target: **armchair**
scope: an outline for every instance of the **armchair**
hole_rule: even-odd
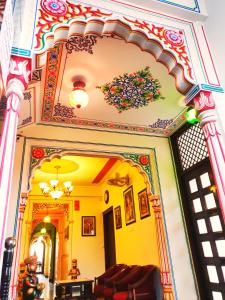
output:
[[[148,269],[153,269],[153,266],[149,265],[145,265],[147,266],[138,266],[132,270],[132,271],[119,281],[115,282],[114,287],[114,291],[113,300],[125,300],[130,299],[128,290],[128,286],[137,282],[142,278],[146,275],[145,274],[150,270]]]
[[[162,300],[163,298],[163,291],[161,283],[160,274],[160,272],[158,268],[152,266],[147,272],[144,277],[137,282],[133,284],[128,285],[129,295],[131,299],[140,300]]]
[[[127,266],[119,272],[117,273],[113,276],[108,279],[105,280],[105,286],[103,292],[104,297],[107,299],[111,299],[114,292],[114,285],[116,281],[118,281],[127,275],[135,266]]]
[[[94,295],[97,297],[103,296],[103,292],[104,286],[105,281],[125,268],[127,266],[124,264],[118,264],[116,265],[115,265],[106,270],[106,272],[101,275],[97,277],[95,277],[94,282]]]

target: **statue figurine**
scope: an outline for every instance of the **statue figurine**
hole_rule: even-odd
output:
[[[22,295],[23,293],[23,300],[35,300],[40,299],[41,294],[43,290],[45,287],[44,283],[40,283],[39,285],[38,279],[36,275],[37,265],[37,256],[31,256],[27,258],[26,258],[24,262],[26,264],[27,268],[27,275],[23,280]]]
[[[72,259],[72,267],[69,272],[70,277],[71,275],[71,280],[77,279],[77,276],[80,275],[80,271],[78,267],[77,266],[77,259]]]
[[[22,298],[23,281],[23,280],[27,275],[26,266],[27,265],[23,262],[19,264],[21,265],[19,267],[18,282],[17,288],[18,294],[18,299],[20,299],[21,300]]]

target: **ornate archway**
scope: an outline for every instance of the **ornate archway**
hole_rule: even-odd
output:
[[[175,30],[172,28],[161,26],[159,24],[149,23],[145,21],[123,16],[118,16],[110,12],[102,11],[97,8],[79,4],[75,4],[70,1],[57,0],[53,2],[42,0],[39,10],[39,15],[36,26],[37,34],[36,32],[35,65],[36,68],[42,68],[45,64],[47,56],[47,51],[52,48],[55,44],[65,42],[71,37],[75,35],[81,36],[92,35],[113,37],[118,36],[123,39],[128,43],[132,43],[136,45],[143,51],[148,52],[154,56],[157,61],[163,64],[167,67],[169,74],[175,76],[177,90],[185,95],[194,85],[194,81],[188,49],[185,41],[184,32]]]

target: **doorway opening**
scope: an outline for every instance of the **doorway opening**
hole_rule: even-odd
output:
[[[104,239],[105,259],[105,269],[107,269],[112,266],[116,264],[116,252],[115,239],[114,224],[113,211],[113,207],[110,207],[110,208],[103,212],[104,235]]]

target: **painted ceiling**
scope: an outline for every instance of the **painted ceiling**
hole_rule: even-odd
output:
[[[183,96],[176,90],[174,77],[168,75],[167,68],[160,63],[156,62],[153,56],[148,53],[143,51],[135,45],[127,43],[119,38],[110,38],[106,37],[100,38],[87,36],[85,37],[74,37],[66,43],[57,45],[49,52],[47,62],[46,68],[42,70],[42,78],[40,72],[36,71],[33,75],[34,83],[26,93],[25,99],[23,103],[22,114],[20,121],[20,126],[26,125],[33,119],[32,114],[34,111],[34,101],[28,101],[34,98],[37,103],[42,103],[41,112],[41,120],[36,120],[42,123],[56,123],[65,124],[70,126],[87,127],[116,131],[129,132],[140,134],[159,135],[168,136],[185,121],[183,116],[185,109],[183,102]],[[112,83],[115,77],[124,76],[125,73],[132,74],[146,68],[148,66],[154,80],[158,80],[161,86],[160,90],[161,96],[165,99],[157,99],[157,100],[137,109],[133,108],[119,113],[115,107],[107,103],[104,98],[104,93],[97,86]],[[69,106],[68,96],[73,87],[73,81],[74,77],[84,79],[86,83],[86,90],[89,96],[89,102],[88,106],[82,109],[76,109]],[[35,84],[41,84],[41,93],[35,94]]]
[[[77,186],[88,186],[102,184],[111,173],[121,162],[116,158],[101,157],[70,155],[65,155],[60,158],[54,158],[50,160],[43,162],[39,168],[35,170],[32,179],[31,183],[32,189],[30,195],[40,195],[41,191],[39,187],[39,182],[45,182],[49,184],[50,180],[57,178],[57,171],[55,167],[59,165],[58,174],[58,178],[60,182],[71,181],[75,187],[75,193]]]

